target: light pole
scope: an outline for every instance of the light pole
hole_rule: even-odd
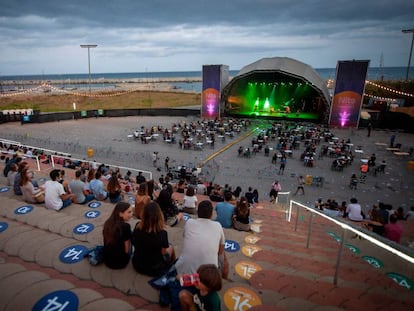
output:
[[[414,37],[414,29],[405,29],[407,30],[402,30],[403,33],[412,33],[412,38],[410,50],[409,54],[409,58],[408,63],[406,75],[406,81],[408,81],[410,65],[411,61],[412,49],[413,49]]]
[[[89,83],[89,93],[91,96],[91,78],[90,61],[90,48],[95,48],[98,46],[95,44],[86,44],[84,45],[80,45],[81,48],[87,48],[88,50],[88,61]]]

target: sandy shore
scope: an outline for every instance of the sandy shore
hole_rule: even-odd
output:
[[[249,159],[237,157],[237,149],[241,146],[250,147],[252,137],[248,137],[216,156],[203,167],[203,177],[223,185],[227,183],[234,187],[241,186],[244,192],[250,186],[259,190],[260,198],[267,201],[271,183],[276,179],[280,180],[283,190],[291,192],[290,197],[307,204],[311,204],[320,197],[324,199],[332,198],[338,201],[348,201],[352,197],[357,197],[365,209],[380,201],[398,206],[403,206],[405,210],[414,205],[414,171],[406,169],[409,157],[396,155],[377,143],[388,144],[391,135],[390,131],[374,130],[368,139],[366,130],[341,130],[333,129],[332,132],[341,139],[350,139],[354,146],[361,146],[365,154],[356,154],[354,164],[341,172],[331,171],[332,158],[317,159],[314,168],[305,167],[300,160],[300,154],[303,150],[303,144],[299,150],[293,150],[293,157],[288,159],[284,175],[277,175],[277,167],[271,164],[271,158],[259,153]],[[158,172],[152,165],[150,154],[158,150],[162,169],[166,155],[170,157],[170,166],[193,166],[205,160],[212,154],[238,138],[227,139],[225,143],[217,141],[215,148],[206,147],[200,151],[179,149],[178,144],[168,144],[159,139],[148,144],[143,144],[139,141],[127,137],[142,126],[146,127],[162,125],[169,128],[175,122],[198,120],[195,118],[142,117],[129,117],[125,118],[109,118],[87,119],[41,124],[6,123],[1,126],[0,137],[15,140],[28,145],[37,146],[70,153],[75,157],[82,159],[87,157],[87,150],[91,147],[94,151],[94,160],[111,165],[151,171],[156,179],[165,171]],[[369,157],[372,153],[376,154],[378,163],[385,159],[388,163],[385,174],[376,176],[369,175],[365,184],[358,185],[358,190],[352,190],[348,187],[350,176],[354,173],[358,174],[361,157]],[[309,186],[305,187],[305,195],[293,196],[299,175],[321,176],[325,179],[323,187]],[[396,142],[401,143],[403,151],[414,145],[414,134],[396,133]],[[269,125],[264,122],[257,121],[251,127],[264,128]],[[275,147],[276,143],[271,141],[270,146]],[[282,195],[279,200],[287,200]]]

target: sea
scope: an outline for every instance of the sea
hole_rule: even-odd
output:
[[[20,75],[0,76],[0,91],[21,89],[30,87],[30,81],[49,81],[56,80],[65,81],[65,83],[57,87],[68,88],[86,89],[90,86],[86,84],[82,85],[69,83],[72,80],[89,80],[88,72],[79,74],[49,74],[27,75]],[[91,80],[96,81],[113,80],[117,80],[121,81],[131,79],[148,79],[150,82],[157,78],[202,78],[202,71],[174,71],[172,72],[137,72],[115,73],[91,73]],[[372,81],[385,80],[405,80],[407,71],[407,67],[369,67],[367,75],[367,79]],[[174,89],[181,89],[185,91],[201,92],[202,86],[201,82],[182,82],[170,83]],[[322,68],[314,70],[320,75],[323,80],[334,79],[336,72],[336,68]],[[115,84],[101,83],[91,83],[91,88],[108,88],[115,87]],[[237,75],[240,70],[229,70],[229,76],[233,77]],[[15,81],[16,83],[4,85],[1,84],[2,81]],[[411,74],[410,79],[414,74],[414,68],[410,67]]]

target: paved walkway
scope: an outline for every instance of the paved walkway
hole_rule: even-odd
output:
[[[326,182],[322,188],[306,186],[306,195],[296,197],[303,202],[313,202],[315,197],[334,195],[338,198],[358,194],[360,199],[372,204],[379,198],[386,198],[390,203],[411,205],[414,197],[412,190],[404,186],[412,184],[413,172],[406,169],[406,161],[377,146],[375,142],[387,142],[389,133],[376,131],[367,142],[363,132],[348,133],[354,141],[361,140],[367,153],[375,151],[379,160],[384,156],[389,164],[388,174],[376,177],[370,176],[368,183],[356,192],[346,189],[349,174],[330,171],[327,161],[318,161],[315,168],[304,168],[298,158],[299,150],[288,162],[287,170],[283,176],[278,176],[264,170],[270,166],[270,159],[260,154],[251,159],[236,158],[239,142],[215,158],[220,167],[215,180],[235,185],[243,183],[261,188],[261,202],[252,211],[255,233],[245,233],[225,228],[226,248],[230,263],[230,277],[220,292],[222,310],[412,310],[414,306],[413,284],[414,268],[412,264],[374,246],[366,240],[353,239],[351,234],[347,234],[339,270],[337,286],[333,284],[342,230],[318,215],[312,219],[312,236],[307,249],[307,242],[310,214],[302,210],[298,216],[294,208],[291,222],[286,222],[285,203],[274,204],[268,203],[267,192],[268,185],[275,178],[280,178],[285,190],[296,189],[296,179],[293,174],[306,174],[307,170],[318,175],[324,174]],[[103,266],[93,267],[81,256],[85,249],[102,243],[102,226],[114,206],[109,203],[93,204],[89,206],[73,205],[60,212],[47,210],[41,205],[26,205],[6,187],[4,177],[0,180],[0,310],[28,310],[49,304],[73,311],[77,301],[79,310],[162,310],[158,303],[158,293],[147,284],[149,278],[136,273],[130,265],[122,271],[113,271]],[[123,137],[134,127],[127,120],[99,119],[93,123],[94,130],[87,127],[90,137],[102,130],[101,135],[89,141],[99,143],[104,135],[108,146],[112,145],[127,149],[133,146],[139,154],[143,146]],[[188,161],[197,153],[178,150],[176,146],[158,143],[149,145],[177,162]],[[2,124],[2,134],[13,130],[15,136],[26,131],[38,141],[42,135],[37,125],[24,126],[8,125],[4,133]],[[179,255],[181,250],[183,224],[168,229],[170,238]],[[74,127],[74,123],[59,122],[59,130],[69,137],[68,125]],[[150,159],[144,157],[137,163],[137,167],[151,167]],[[197,159],[208,157],[214,150],[206,149],[198,153]],[[408,145],[413,136],[398,133],[398,137]],[[51,127],[43,125],[43,133],[47,138]],[[112,130],[102,132],[105,122]],[[80,145],[81,136],[75,138],[66,138],[66,142],[78,139]],[[127,129],[115,130],[121,122]],[[86,128],[72,130],[79,135]],[[414,241],[412,234],[403,243]],[[160,120],[144,120],[153,125]],[[250,138],[239,143],[248,146]],[[338,131],[337,135],[342,138],[346,132]],[[113,140],[115,135],[120,136],[119,141]],[[296,216],[298,225],[295,232]],[[131,220],[132,226],[137,220]]]

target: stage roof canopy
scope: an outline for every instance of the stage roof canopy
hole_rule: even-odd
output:
[[[236,92],[238,81],[243,80],[248,80],[253,81],[257,79],[276,82],[302,81],[310,84],[314,90],[320,97],[325,107],[325,113],[327,116],[330,105],[330,96],[325,82],[321,77],[311,66],[291,58],[285,57],[274,57],[270,58],[263,58],[242,68],[237,75],[233,77],[223,90],[222,94],[224,102],[229,94]]]

